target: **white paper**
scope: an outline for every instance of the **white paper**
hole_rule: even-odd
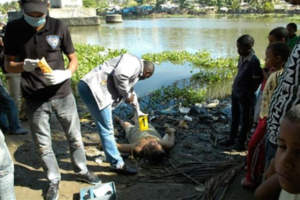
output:
[[[101,185],[100,187],[93,189],[93,190],[95,197],[104,197],[107,193],[111,194],[113,193],[113,189],[110,184],[103,184],[105,185]]]

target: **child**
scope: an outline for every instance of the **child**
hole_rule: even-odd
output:
[[[270,76],[265,86],[263,93],[259,118],[258,125],[248,145],[247,166],[247,172],[246,177],[242,179],[242,183],[241,184],[245,187],[255,187],[255,183],[257,182],[257,176],[263,172],[264,168],[264,138],[266,130],[266,119],[268,115],[268,109],[271,97],[275,88],[277,84],[277,80],[279,76],[282,72],[285,64],[288,58],[290,53],[289,48],[287,44],[283,42],[276,42],[269,45],[266,50],[265,67],[273,66],[274,72]]]
[[[300,105],[296,106],[292,107],[290,111],[285,115],[281,123],[280,132],[278,138],[278,146],[275,158],[274,166],[270,165],[270,169],[274,168],[275,170],[273,175],[272,175],[263,182],[255,192],[255,197],[259,200],[277,199],[282,200],[300,200],[300,186],[299,182],[300,178],[300,159],[299,155],[300,147]]]
[[[259,119],[260,109],[261,105],[262,95],[265,85],[266,82],[271,72],[272,72],[273,66],[266,66],[263,71],[263,79],[256,101],[254,111],[254,122],[257,123]],[[288,38],[288,32],[285,28],[281,27],[277,27],[270,31],[270,32],[268,35],[269,44],[271,44],[275,42],[286,42]]]
[[[297,42],[299,38],[300,37],[296,35],[297,29],[297,25],[294,23],[289,23],[286,27],[286,28],[288,32],[288,34],[287,43],[291,51],[293,49]]]
[[[267,122],[267,127],[265,145],[266,151],[265,168],[267,168],[269,164],[271,159],[275,157],[277,146],[277,140],[280,130],[280,125],[285,114],[290,110],[292,106],[300,104],[300,80],[299,78],[300,66],[299,62],[300,60],[299,56],[300,52],[300,41],[298,40],[290,55],[289,59],[286,64],[286,66],[280,78],[271,100],[269,108],[269,112]],[[285,0],[285,1],[295,5],[300,5],[300,0]]]
[[[286,28],[282,27],[279,27],[275,28],[270,32],[268,36],[269,44],[273,43],[274,42],[283,41],[281,42],[286,42],[288,38],[288,32]]]
[[[259,60],[256,56],[252,48],[254,44],[254,39],[249,35],[244,35],[237,39],[237,51],[240,56],[238,64],[238,73],[235,79],[233,84],[232,95],[232,116],[231,131],[228,139],[219,143],[220,145],[229,147],[229,150],[241,151],[245,150],[245,143],[250,127],[250,113],[253,97],[254,99],[254,94],[262,80],[262,71]],[[239,135],[238,141],[236,144],[235,139],[238,133],[238,129],[240,120],[241,120],[241,131]]]

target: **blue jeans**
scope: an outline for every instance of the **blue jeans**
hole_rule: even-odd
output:
[[[110,105],[105,108],[101,110],[99,110],[97,103],[89,87],[85,82],[81,81],[80,81],[78,85],[78,89],[80,96],[82,100],[86,105],[90,112],[96,125],[102,144],[104,152],[106,156],[107,161],[110,163],[111,167],[115,169],[122,168],[124,164],[124,162],[116,146],[114,135],[112,117],[112,109],[111,105]]]
[[[53,183],[57,183],[61,178],[57,161],[52,148],[51,130],[49,120],[50,122],[51,113],[54,112],[64,131],[68,142],[70,153],[71,161],[73,169],[76,174],[85,174],[87,171],[86,160],[82,138],[81,134],[79,118],[75,101],[73,94],[72,94],[60,99],[55,99],[47,102],[38,100],[26,100],[26,112],[28,117],[28,121],[30,126],[31,133],[37,149],[43,169],[47,176],[47,179]]]
[[[2,131],[0,129],[0,200],[14,200],[16,199],[14,189],[14,166],[10,155],[6,145]]]
[[[0,126],[4,132],[5,131],[8,130],[15,131],[21,128],[19,122],[18,112],[17,107],[14,101],[10,96],[5,88],[1,85],[0,86]],[[7,123],[8,120],[8,125]]]

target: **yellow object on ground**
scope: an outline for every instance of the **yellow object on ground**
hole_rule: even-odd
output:
[[[139,126],[141,131],[145,131],[149,129],[148,124],[148,116],[146,115],[142,115],[140,116],[139,117]]]

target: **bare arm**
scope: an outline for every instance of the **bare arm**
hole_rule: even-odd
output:
[[[171,149],[174,145],[175,137],[175,129],[173,128],[167,128],[166,131],[168,135],[167,136],[169,137],[165,137],[161,140],[157,142],[159,142],[159,144],[161,144],[163,148],[167,150]]]
[[[116,143],[117,147],[120,152],[129,153],[131,153],[132,149],[134,146],[133,144],[122,144]]]
[[[268,168],[264,174],[266,180],[256,189],[255,194],[254,196],[259,200],[269,200],[278,199],[279,196],[281,191],[281,187],[279,183],[278,178],[276,174],[275,167],[275,162],[274,157],[270,162],[270,164]]]
[[[73,73],[77,70],[78,66],[78,61],[77,57],[75,53],[74,53],[67,55],[69,62],[68,68],[67,69],[71,71]]]
[[[25,63],[21,62],[16,62],[15,59],[16,61],[16,56],[5,55],[4,59],[5,63],[5,70],[10,73],[21,73],[25,71],[23,68],[23,64]]]
[[[254,195],[257,200],[271,200],[278,199],[281,191],[281,187],[278,180],[277,174],[274,174],[262,183],[256,190]]]
[[[266,79],[267,80],[269,76],[269,73],[267,72],[263,69],[262,71],[264,79]]]

